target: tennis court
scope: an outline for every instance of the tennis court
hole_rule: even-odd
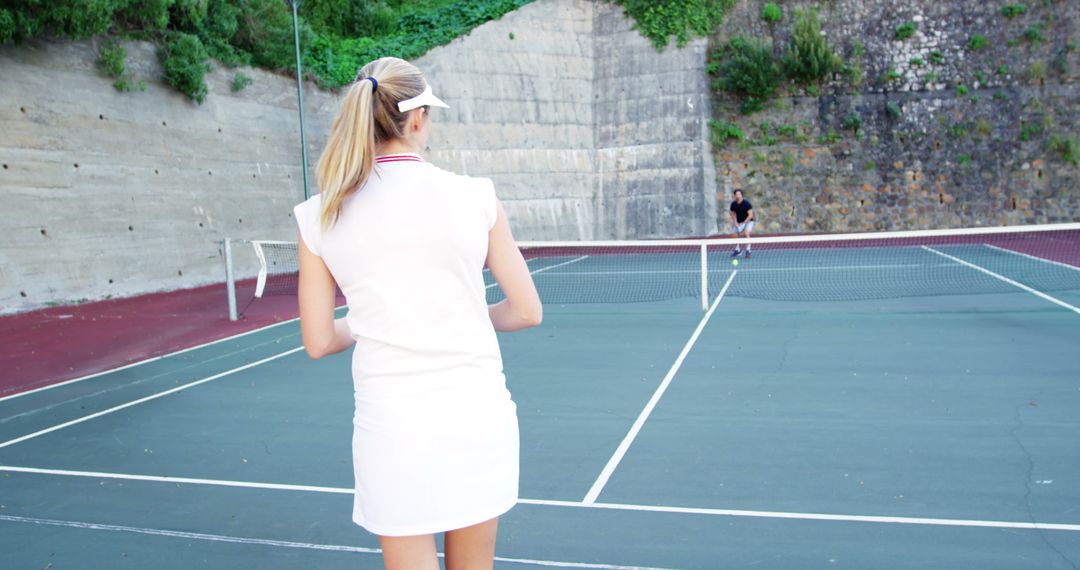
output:
[[[574,248],[550,243],[525,251],[546,305],[542,327],[499,337],[521,424],[521,501],[501,522],[496,566],[596,568],[1077,568],[1080,550],[1080,229],[1062,232],[832,243],[754,241],[753,257],[732,266],[725,244]],[[11,568],[298,568],[381,568],[377,540],[351,524],[351,383],[348,354],[312,363],[302,350],[295,320],[62,385],[0,399],[0,528],[12,547],[3,555]]]

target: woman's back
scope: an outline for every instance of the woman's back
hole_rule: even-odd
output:
[[[378,157],[374,172],[363,188],[348,197],[335,224],[328,231],[321,230],[319,219],[321,200],[317,195],[294,209],[306,246],[323,259],[347,299],[348,324],[357,343],[353,371],[360,377],[475,369],[499,374],[502,368],[496,336],[487,312],[483,268],[488,249],[489,232],[496,220],[496,200],[491,180],[460,176],[440,169],[411,154]]]

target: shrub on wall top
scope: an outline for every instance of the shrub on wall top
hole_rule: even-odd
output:
[[[722,20],[725,11],[734,6],[737,0],[613,0],[622,6],[627,14],[636,20],[635,27],[641,34],[650,39],[655,47],[660,50],[667,46],[671,38],[675,38],[677,46],[684,47],[692,36],[708,36]]]
[[[710,69],[717,76],[714,87],[740,99],[740,109],[746,115],[763,108],[765,103],[774,96],[781,79],[780,70],[773,58],[771,47],[763,41],[741,37],[736,37],[715,54]]]

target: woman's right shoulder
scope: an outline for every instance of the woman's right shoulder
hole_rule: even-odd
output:
[[[293,207],[293,213],[299,224],[304,220],[308,220],[319,217],[321,213],[321,194],[316,194]]]

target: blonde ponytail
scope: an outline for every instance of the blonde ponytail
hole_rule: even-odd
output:
[[[374,169],[376,145],[402,137],[405,132],[406,113],[401,113],[396,106],[398,102],[419,95],[427,84],[416,66],[397,58],[381,58],[366,65],[360,70],[357,81],[351,85],[333,122],[326,146],[318,162],[316,173],[322,199],[320,216],[322,228],[326,230],[332,227],[340,215],[345,199],[364,186]]]

